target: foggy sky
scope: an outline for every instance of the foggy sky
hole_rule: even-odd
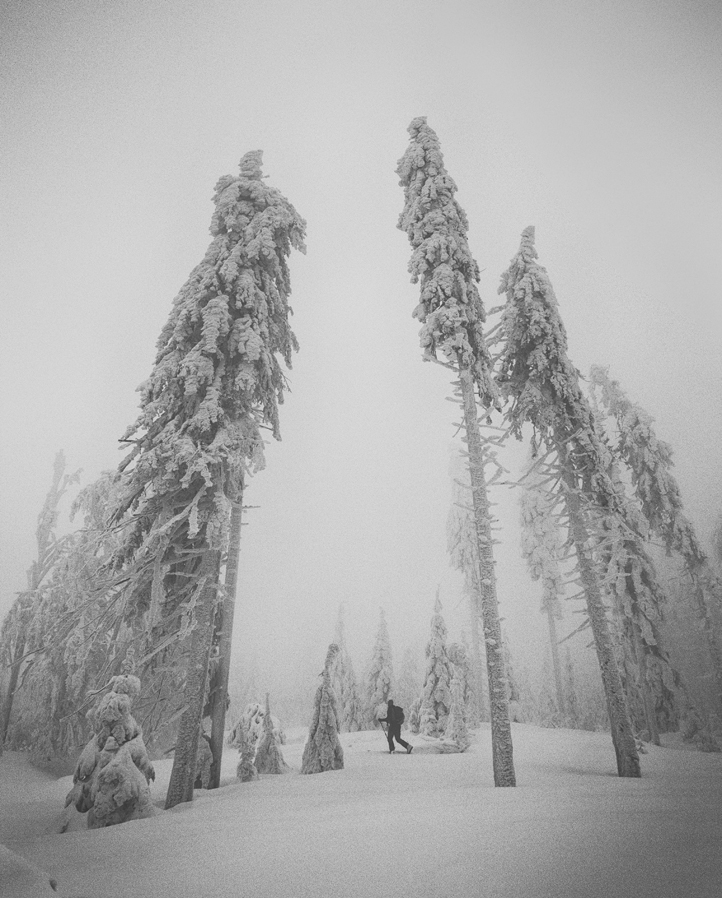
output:
[[[300,343],[281,416],[282,442],[267,448],[267,467],[250,482],[241,563],[235,659],[267,655],[321,665],[340,603],[345,602],[347,637],[360,663],[370,651],[380,605],[385,608],[397,661],[407,644],[423,646],[438,584],[453,639],[464,624],[459,577],[447,569],[446,523],[451,494],[448,470],[456,411],[450,403],[449,371],[422,362],[413,310],[419,296],[406,271],[411,248],[396,223],[404,201],[394,169],[407,144],[406,126],[419,114],[436,130],[470,224],[470,246],[483,271],[480,292],[488,309],[499,303],[496,288],[527,224],[535,224],[540,261],[548,270],[568,333],[570,357],[582,372],[599,362],[654,416],[659,436],[672,443],[686,511],[705,540],[722,505],[722,380],[719,257],[722,235],[721,17],[718,3],[664,2],[314,2],[47,2],[4,1],[0,41],[2,142],[2,407],[0,616],[8,609],[33,558],[34,527],[60,448],[86,484],[121,460],[117,440],[138,412],[137,387],[151,372],[156,340],[179,288],[206,251],[214,185],[248,150],[264,149],[264,172],[308,221],[308,254],[291,256],[293,326]],[[528,581],[518,547],[516,496],[496,488],[504,525],[497,557],[501,611],[518,652],[543,629],[537,588]],[[510,449],[510,466],[524,458],[521,446]]]

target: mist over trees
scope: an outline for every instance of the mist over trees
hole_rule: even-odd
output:
[[[293,683],[268,685],[269,661],[259,670],[255,656],[230,665],[245,502],[249,479],[265,467],[264,434],[280,441],[280,412],[297,341],[290,325],[290,251],[304,251],[306,224],[283,194],[266,183],[260,150],[243,155],[238,176],[225,176],[216,183],[209,249],[174,299],[150,375],[140,388],[140,415],[121,437],[128,451],[120,465],[79,490],[79,473],[69,474],[59,452],[36,531],[37,555],[0,631],[0,749],[29,750],[38,764],[78,756],[71,805],[89,813],[90,826],[108,826],[144,814],[154,757],[175,752],[166,808],[192,799],[199,777],[203,788],[218,788],[224,744],[238,748],[238,780],[286,772],[279,717],[308,729],[301,773],[343,770],[341,734],[377,729],[389,699],[405,709],[407,728],[442,751],[466,751],[476,729],[490,727],[494,785],[515,786],[511,721],[548,726],[610,730],[618,776],[640,777],[645,742],[660,745],[671,732],[703,751],[718,751],[722,740],[722,512],[707,551],[685,512],[669,445],[656,436],[652,418],[597,364],[585,382],[571,360],[565,325],[549,276],[537,260],[534,227],[527,227],[498,288],[504,303],[487,314],[479,294],[480,271],[468,242],[469,225],[433,129],[419,116],[407,128],[411,140],[396,169],[405,197],[398,224],[413,248],[408,270],[421,295],[415,310],[424,358],[450,371],[461,444],[452,446],[446,537],[449,565],[457,574],[464,627],[450,635],[444,616],[451,603],[432,585],[418,599],[418,619],[433,607],[426,644],[392,645],[386,613],[381,607],[372,643],[361,652],[341,605],[322,672],[309,651]],[[545,659],[533,669],[500,612],[494,554],[499,522],[492,509],[491,489],[517,500],[522,535],[518,558],[538,587],[529,590],[528,620],[541,620],[547,634]],[[529,445],[529,456],[520,475],[503,467],[512,437]],[[60,536],[58,522],[64,500],[78,529]]]

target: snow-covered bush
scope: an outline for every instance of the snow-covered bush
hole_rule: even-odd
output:
[[[247,706],[239,720],[231,731],[230,744],[240,749],[242,740],[247,742],[252,758],[254,758],[265,729],[266,708],[258,702],[251,702]],[[278,744],[282,745],[286,743],[286,736],[279,719],[272,714],[270,719],[275,740]]]
[[[154,768],[148,756],[140,728],[130,712],[132,700],[140,693],[140,680],[133,675],[118,675],[111,680],[110,690],[101,700],[95,713],[96,733],[87,744],[78,761],[73,778],[74,784],[66,799],[66,807],[72,803],[80,813],[88,812],[87,828],[101,828],[151,814],[153,809],[150,797],[149,781],[155,778]]]

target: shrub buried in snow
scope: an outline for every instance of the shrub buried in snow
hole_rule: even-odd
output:
[[[140,693],[140,680],[133,675],[121,675],[113,678],[110,691],[103,697],[95,713],[97,732],[84,749],[76,766],[73,778],[74,784],[66,799],[66,807],[73,802],[78,812],[88,812],[88,828],[99,828],[112,825],[152,813],[152,807],[148,783],[156,776],[144,744],[140,728],[130,712],[132,699]]]

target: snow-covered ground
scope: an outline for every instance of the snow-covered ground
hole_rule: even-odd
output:
[[[382,732],[344,734],[345,770],[309,776],[299,775],[304,732],[293,731],[282,751],[293,772],[242,785],[235,780],[236,752],[226,750],[221,790],[196,793],[196,800],[151,818],[97,831],[78,830],[82,817],[64,834],[55,833],[71,779],[55,779],[31,768],[23,756],[10,752],[0,759],[0,842],[57,879],[60,895],[93,898],[375,898],[453,898],[718,898],[722,893],[722,755],[653,747],[642,758],[642,780],[618,779],[609,734],[512,725],[518,788],[494,789],[488,725],[474,734],[471,748],[465,754],[436,754],[431,741],[412,736],[414,753],[388,755]],[[161,808],[172,761],[156,762],[155,798]],[[6,876],[0,887],[1,898],[26,897]]]

